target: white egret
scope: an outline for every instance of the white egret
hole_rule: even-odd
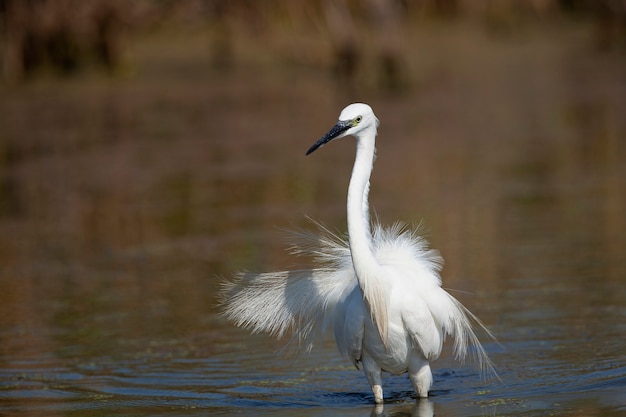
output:
[[[310,349],[314,340],[327,330],[332,330],[341,353],[349,357],[357,368],[362,365],[377,403],[383,403],[382,370],[398,375],[407,372],[418,397],[427,397],[432,381],[430,362],[439,357],[446,334],[454,337],[454,354],[460,361],[471,351],[483,371],[493,371],[493,366],[474,332],[472,324],[476,324],[492,336],[482,323],[456,299],[442,288],[439,273],[442,260],[436,251],[429,249],[424,239],[397,224],[387,229],[375,223],[371,228],[368,203],[369,181],[375,157],[375,140],[379,122],[369,105],[359,103],[348,105],[341,113],[337,124],[307,151],[307,155],[333,140],[350,135],[356,137],[356,157],[348,190],[347,204],[348,242],[320,225],[321,235],[304,232],[296,232],[299,242],[293,248],[293,253],[313,255],[320,266],[314,269],[253,274],[241,273],[223,285],[221,299],[225,316],[237,324],[257,332],[267,332],[280,338],[289,332],[293,333],[292,342]]]

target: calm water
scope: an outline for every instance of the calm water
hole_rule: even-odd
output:
[[[175,63],[158,61],[150,47],[137,55],[138,77],[110,81],[91,76],[80,80],[44,81],[4,91],[0,96],[0,415],[269,415],[626,416],[626,62],[622,56],[593,53],[575,37],[502,41],[441,34],[417,42],[428,53],[412,62],[416,75],[410,91],[399,96],[366,89],[360,95],[346,92],[320,71],[291,68],[234,71],[227,75],[209,72],[201,54]],[[331,340],[308,355],[286,358],[277,354],[282,344],[261,335],[253,336],[226,323],[215,308],[219,277],[240,270],[284,269],[309,262],[286,255],[279,228],[307,225],[307,214],[337,229],[345,229],[344,201],[354,150],[352,140],[340,141],[305,159],[304,151],[333,124],[342,106],[357,99],[371,103],[382,122],[371,199],[382,222],[422,223],[431,242],[445,256],[444,283],[495,332],[499,343],[485,343],[503,381],[482,381],[470,364],[458,365],[447,354],[434,364],[432,399],[416,402],[406,375],[384,379],[388,403],[377,409],[364,376],[336,353]]]

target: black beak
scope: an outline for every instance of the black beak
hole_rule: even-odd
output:
[[[336,125],[331,128],[327,133],[308,149],[306,155],[310,154],[327,143],[338,137],[352,126],[351,121],[339,121]]]

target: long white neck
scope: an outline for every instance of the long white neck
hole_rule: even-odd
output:
[[[386,343],[387,327],[387,299],[385,286],[381,280],[380,267],[374,256],[372,244],[373,242],[370,224],[368,198],[369,186],[369,179],[372,171],[375,154],[375,144],[376,128],[371,128],[361,133],[357,139],[357,145],[356,156],[348,191],[347,210],[348,233],[352,260],[357,279],[367,305],[370,311],[371,317],[376,324],[382,340]]]
[[[356,274],[359,280],[370,270],[371,263],[375,261],[371,247],[372,237],[370,227],[369,208],[368,203],[369,179],[372,171],[375,149],[375,144],[374,140],[367,140],[360,137],[357,141],[357,146],[356,157],[348,190],[347,211],[347,216],[349,239],[353,262]]]

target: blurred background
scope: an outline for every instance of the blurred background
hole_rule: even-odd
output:
[[[355,150],[349,138],[304,158],[307,148],[333,125],[342,107],[357,100],[371,104],[381,123],[370,199],[382,223],[419,224],[446,261],[443,282],[494,331],[500,343],[487,345],[506,385],[485,387],[444,357],[435,368],[434,411],[465,416],[497,405],[500,414],[620,415],[626,403],[626,289],[626,3],[622,0],[369,0],[365,1],[213,0],[0,0],[0,393],[2,413],[55,414],[118,412],[150,415],[165,403],[188,416],[190,406],[225,414],[271,403],[287,414],[304,405],[329,403],[369,415],[369,388],[363,378],[336,355],[332,342],[300,363],[271,356],[281,344],[234,328],[220,317],[216,307],[219,278],[239,270],[279,270],[310,262],[287,254],[279,228],[311,227],[307,215],[334,229],[345,231],[345,196]],[[411,396],[408,381],[391,382],[392,399],[401,400]]]

